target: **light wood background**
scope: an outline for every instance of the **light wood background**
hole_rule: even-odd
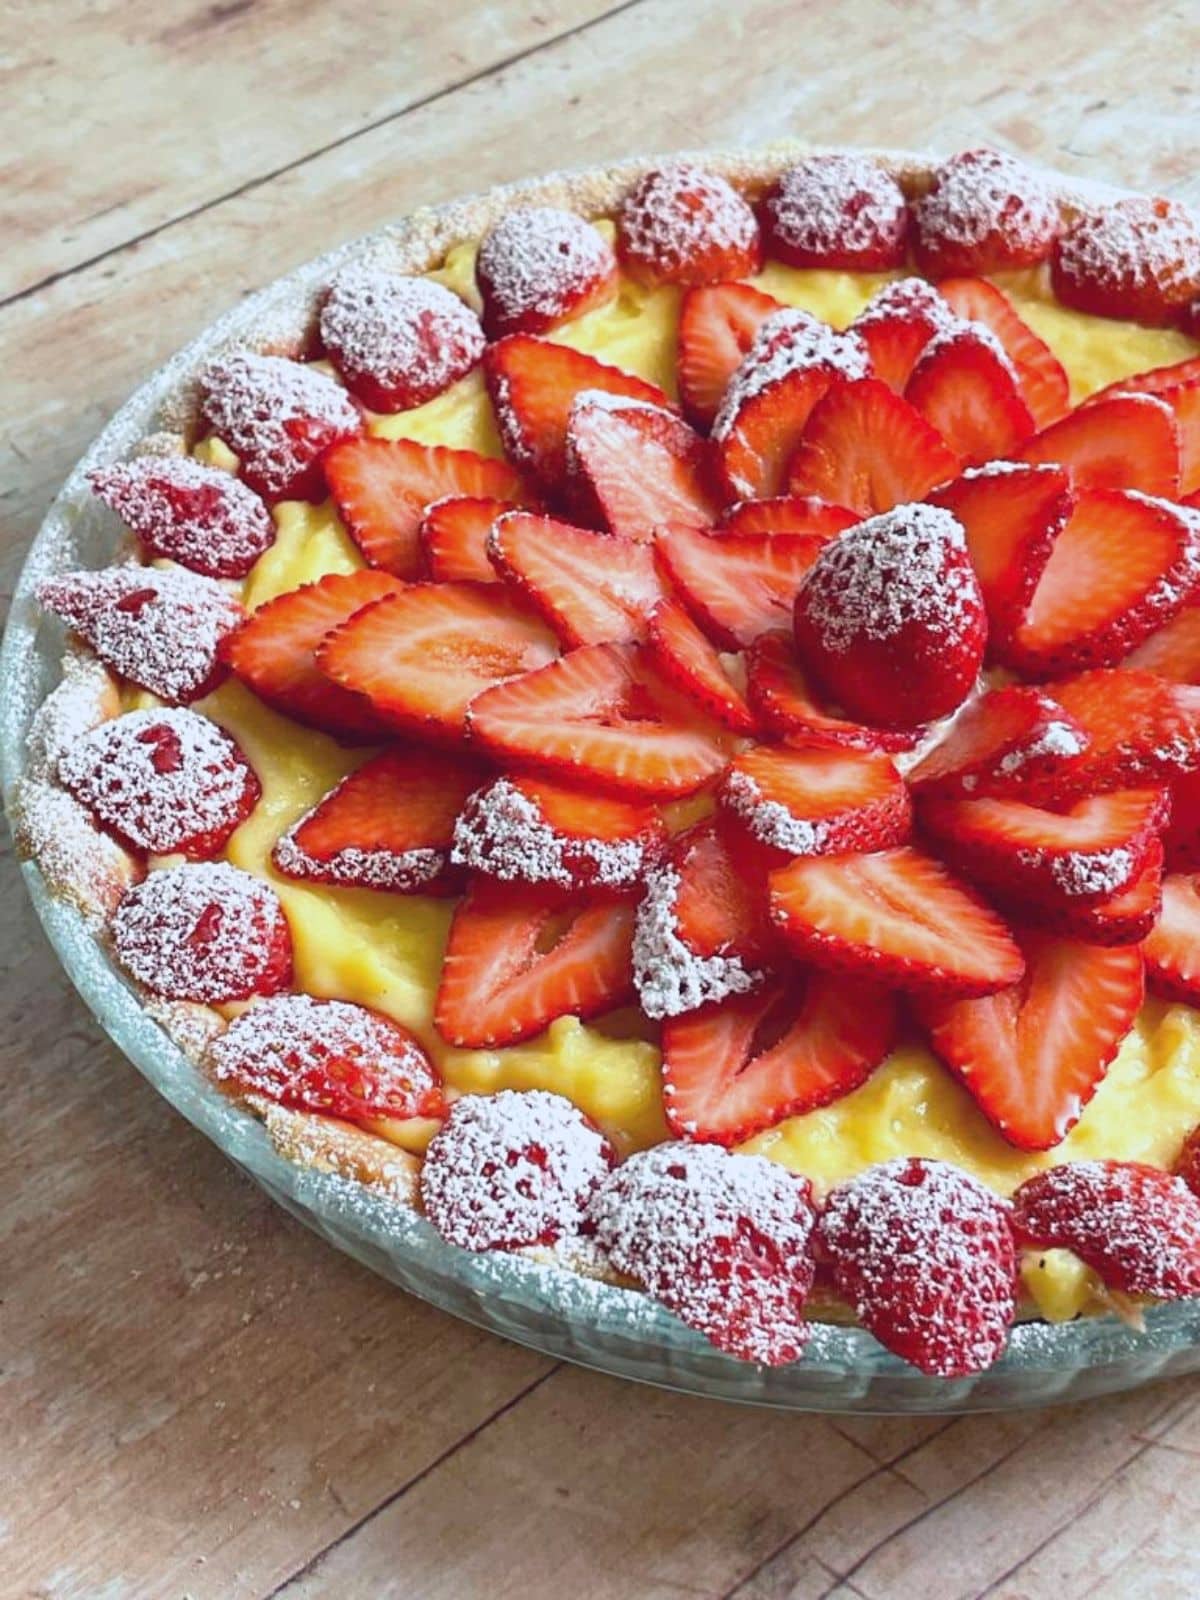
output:
[[[0,942],[0,1596],[54,1600],[263,1597],[573,1600],[737,1596],[741,1600],[1183,1597],[1200,1594],[1200,1386],[1184,1381],[1083,1408],[962,1420],[807,1419],[730,1408],[599,1378],[498,1341],[413,1302],[310,1237],[261,1196],[152,1092],[98,1032],[51,956],[6,860]],[[35,0],[0,5],[0,581],[6,594],[56,482],[137,380],[231,301],[323,247],[416,206],[522,175],[647,149],[798,136],[945,149],[989,139],[1066,169],[1200,198],[1196,145],[1200,12],[1192,1],[846,0],[625,0],[363,0],[342,6],[315,0]]]

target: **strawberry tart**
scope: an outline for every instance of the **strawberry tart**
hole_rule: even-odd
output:
[[[961,1379],[998,1361],[1018,1320],[1062,1321],[1200,1295],[1200,223],[1174,200],[1091,197],[990,149],[932,162],[796,149],[772,156],[673,158],[540,183],[413,219],[312,268],[252,334],[190,358],[152,432],[94,464],[71,514],[104,523],[109,562],[41,571],[35,600],[65,643],[61,681],[35,710],[10,807],[18,841],[209,1083],[295,1159],[376,1191],[464,1253],[518,1253],[644,1294],[729,1356],[766,1367],[801,1362],[815,1323],[853,1321],[921,1374]]]

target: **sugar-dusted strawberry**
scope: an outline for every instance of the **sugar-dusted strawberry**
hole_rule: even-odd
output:
[[[478,251],[476,274],[483,301],[483,325],[492,340],[514,333],[541,334],[612,300],[617,292],[617,262],[610,244],[589,221],[575,213],[552,207],[520,206],[505,213],[486,233]]]
[[[1118,381],[1089,398],[1089,403],[1105,400],[1122,393],[1138,393],[1154,395],[1171,407],[1179,431],[1180,447],[1180,493],[1186,497],[1200,490],[1200,357],[1191,357],[1180,362],[1143,372]]]
[[[1036,907],[1037,928],[1043,933],[1093,946],[1125,946],[1142,944],[1153,928],[1162,908],[1164,849],[1159,839],[1151,843],[1142,867],[1126,888],[1106,900],[1080,904],[1064,899],[1054,906],[1043,904]],[[1001,909],[1008,909],[1017,920],[1029,916],[1029,905],[1020,903],[1019,894],[1008,898],[993,891],[993,897]]]
[[[608,1260],[680,1319],[726,1353],[761,1365],[778,1366],[797,1360],[810,1333],[803,1314],[814,1273],[811,1245],[815,1214],[809,1182],[761,1156],[732,1155],[718,1145],[669,1142],[631,1156],[604,1181],[589,1205],[589,1223]]]
[[[1200,870],[1200,771],[1193,771],[1174,777],[1170,784],[1171,804],[1171,819],[1163,835],[1166,868],[1170,872]]]
[[[617,253],[624,268],[642,281],[706,285],[753,275],[761,266],[762,246],[758,223],[751,206],[726,179],[691,162],[680,162],[645,173],[624,196],[617,213]]]
[[[241,605],[218,580],[184,571],[131,565],[62,573],[43,581],[36,590],[38,602],[85,640],[111,671],[173,705],[202,697],[215,687],[222,675],[221,651],[245,619]]]
[[[958,152],[934,169],[929,189],[912,207],[913,245],[917,266],[932,279],[959,274],[987,274],[1030,266],[1046,259],[1060,230],[1059,206],[1042,175],[1007,153],[986,148]]]
[[[1200,292],[1200,226],[1191,210],[1178,201],[1133,195],[1078,214],[1060,235],[1050,264],[1055,295],[1065,304],[1095,315],[1159,325],[1177,321]]]
[[[1076,488],[1136,490],[1154,496],[1173,498],[1179,493],[1181,465],[1180,432],[1171,407],[1159,397],[1147,394],[1120,394],[1079,407],[1029,439],[1015,454],[1018,461],[1055,463],[1067,469]]]
[[[465,734],[467,706],[481,691],[549,663],[557,653],[554,638],[542,622],[512,598],[488,586],[458,583],[410,585],[362,610],[327,635],[317,654],[318,669],[337,686],[364,696],[386,724],[439,740],[460,741]]]
[[[1175,1175],[1181,1178],[1194,1195],[1200,1198],[1200,1129],[1194,1127],[1184,1141],[1175,1168]]]
[[[907,845],[869,854],[800,858],[770,875],[770,915],[784,941],[798,958],[824,968],[859,975],[915,992],[943,995],[975,995],[996,992],[1018,981],[1025,967],[1022,955],[1003,921],[972,889],[954,877],[941,862]]]
[[[1080,755],[1087,747],[1087,732],[1047,693],[1033,686],[1010,685],[992,689],[967,705],[945,733],[905,775],[912,790],[966,797],[988,795],[1019,797],[1033,791],[1064,762]]]
[[[733,1145],[791,1116],[801,1115],[838,1099],[861,1085],[891,1049],[896,1035],[896,1003],[890,992],[875,985],[813,970],[770,978],[758,989],[665,1021],[663,1032],[663,1099],[668,1122],[677,1136]]]
[[[718,530],[722,536],[735,534],[788,533],[815,535],[827,540],[860,519],[857,513],[844,506],[829,503],[816,496],[800,495],[782,495],[760,500],[738,502],[726,509],[720,519]]]
[[[422,1210],[443,1238],[465,1250],[480,1251],[550,1245],[579,1233],[587,1204],[616,1161],[611,1144],[566,1097],[544,1091],[503,1089],[494,1094],[469,1094],[456,1101],[426,1150],[420,1177]]]
[[[709,819],[676,836],[667,853],[648,874],[645,895],[638,910],[633,952],[634,976],[642,1009],[653,1018],[676,1016],[757,988],[774,955],[774,941],[767,917],[765,856],[734,839],[720,823]]]
[[[387,727],[363,696],[333,684],[316,666],[316,652],[326,636],[364,607],[403,588],[399,581],[381,572],[365,570],[347,574],[329,574],[316,582],[282,594],[260,606],[224,644],[221,655],[233,673],[271,707],[286,716],[352,743],[381,738]]]
[[[904,390],[905,399],[927,420],[962,464],[973,465],[1008,456],[1034,432],[1034,419],[1021,393],[1015,367],[989,331],[977,325],[967,324],[934,335],[918,360]]]
[[[125,970],[155,994],[165,998],[211,1004],[245,1000],[289,987],[292,979],[292,945],[290,929],[277,896],[269,884],[225,862],[198,862],[152,873],[125,893],[112,919],[111,931],[116,957]]]
[[[557,886],[562,889],[630,890],[638,885],[663,848],[667,831],[657,808],[568,787],[527,775],[501,775],[476,790],[462,806],[453,830],[453,862],[495,879]]]
[[[909,727],[949,714],[965,699],[979,672],[987,636],[983,599],[968,556],[962,526],[948,510],[919,503],[901,506],[849,528],[823,548],[802,582],[795,604],[795,634],[800,661],[822,687],[853,716],[888,727]]]
[[[995,462],[979,468],[970,468],[959,478],[934,490],[929,499],[950,511],[961,524],[988,615],[989,641],[994,653],[1020,624],[1057,538],[1068,519],[1074,504],[1065,469],[1056,466]]]
[[[436,397],[469,372],[481,358],[486,341],[477,316],[457,295],[428,277],[408,276],[363,264],[355,264],[339,270],[325,294],[318,323],[322,347],[350,391],[373,411],[391,413],[419,407]]]
[[[194,572],[216,578],[242,578],[275,540],[275,525],[263,500],[239,478],[183,455],[143,457],[95,470],[88,476],[93,492],[135,533],[150,556],[171,559]]]
[[[1009,1143],[1024,1150],[1044,1150],[1057,1146],[1079,1119],[1138,1015],[1145,992],[1141,951],[1133,945],[1104,948],[1038,932],[1024,934],[1020,941],[1026,964],[1025,976],[1010,989],[975,999],[918,1001],[917,1009],[937,1055],[962,1082],[985,1115]]]
[[[869,354],[872,374],[901,395],[917,360],[935,334],[953,328],[958,320],[943,296],[922,278],[910,277],[888,282],[877,291],[851,325],[862,340]]]
[[[501,581],[487,553],[487,538],[496,520],[505,513],[520,509],[515,502],[501,499],[465,496],[453,496],[432,504],[425,513],[419,527],[418,538],[428,572],[436,581],[449,582],[464,581],[494,583]]]
[[[886,271],[904,262],[908,219],[904,195],[894,177],[869,157],[853,153],[827,153],[810,156],[784,171],[766,196],[762,206],[768,252],[792,267],[815,267],[854,271]]]
[[[1200,1294],[1200,1201],[1180,1178],[1143,1163],[1111,1160],[1070,1161],[1038,1173],[1018,1187],[1012,1197],[1012,1224],[1019,1244],[1038,1250],[1056,1248],[1069,1250],[1094,1270],[1109,1289],[1167,1299]]]
[[[728,766],[717,799],[730,820],[762,845],[789,857],[876,850],[905,843],[912,833],[912,809],[907,787],[887,754],[816,747],[793,749],[760,745],[746,749]]]
[[[450,871],[450,853],[457,815],[483,777],[481,766],[454,755],[412,746],[390,748],[353,771],[276,841],[271,858],[276,869],[288,877],[333,885],[405,893],[440,894],[454,891],[457,876]]]
[[[747,646],[765,630],[786,624],[801,583],[829,539],[824,533],[711,533],[678,524],[658,530],[655,550],[663,570],[693,616],[718,645],[731,651]]]
[[[202,421],[236,454],[245,482],[271,502],[282,499],[322,500],[326,490],[320,460],[330,447],[361,432],[362,417],[345,389],[318,369],[281,357],[238,351],[211,361],[199,376]]]
[[[256,775],[235,739],[212,720],[188,708],[133,711],[105,722],[80,738],[65,751],[58,766],[61,782],[100,822],[139,851],[202,858],[216,855],[257,803],[262,790]]]
[[[1080,490],[1066,525],[1057,536],[1022,621],[1001,652],[1002,659],[1026,674],[1038,677],[1116,663],[1177,614],[1200,587],[1200,516],[1162,500],[1118,490]]]
[[[393,1019],[367,1007],[343,1001],[318,999],[306,994],[282,994],[257,1001],[209,1045],[208,1061],[217,1079],[231,1089],[266,1098],[295,1109],[316,1112],[357,1123],[440,1115],[445,1105],[438,1072],[417,1039]]]
[[[573,1015],[584,1019],[625,1004],[632,997],[633,904],[623,899],[588,900],[547,887],[516,884],[479,877],[457,907],[449,933],[435,1005],[434,1024],[443,1039],[456,1046],[481,1049],[511,1044],[540,1033],[559,1016]]]
[[[562,489],[566,476],[566,438],[571,411],[577,397],[585,391],[620,396],[670,410],[670,403],[662,391],[652,384],[567,346],[517,333],[490,345],[484,357],[484,372],[504,451],[517,469],[551,492]]]
[[[650,653],[660,671],[679,691],[695,701],[710,716],[737,733],[752,733],[756,726],[756,720],[739,685],[725,666],[715,647],[676,600],[664,598],[655,605],[648,618],[648,637]]]
[[[726,760],[725,742],[685,699],[664,683],[644,654],[633,647],[601,644],[577,648],[550,664],[488,690],[473,702],[468,718],[471,735],[481,747],[503,761],[541,768],[566,779],[637,797],[668,798],[692,793],[714,779]]]
[[[1016,1312],[1016,1253],[1005,1202],[980,1182],[951,1164],[917,1157],[902,1157],[870,1168],[832,1191],[819,1223],[819,1251],[831,1270],[834,1285],[862,1323],[886,1348],[928,1374],[944,1378],[964,1377],[987,1369],[1003,1353]]]
[[[912,749],[924,732],[923,728],[889,729],[858,723],[833,713],[822,703],[800,665],[791,630],[774,629],[759,635],[747,652],[747,700],[765,728],[778,735],[790,737],[797,745],[817,745],[835,748],[898,751]]]
[[[501,517],[489,534],[487,551],[495,569],[517,587],[554,630],[566,649],[584,644],[638,642],[646,636],[648,614],[664,593],[651,548],[617,535],[586,530],[543,516],[520,512]]]
[[[529,503],[520,476],[506,463],[463,450],[413,441],[365,437],[335,448],[325,460],[325,472],[339,513],[367,563],[405,579],[416,579],[424,574],[419,532],[425,513],[438,502],[451,497],[491,498]]]
[[[1050,348],[1020,316],[1007,296],[993,284],[980,277],[954,277],[943,280],[938,287],[940,295],[958,317],[987,328],[999,342],[1015,369],[1021,394],[1038,428],[1043,428],[1058,420],[1070,407],[1070,386],[1065,368]]]
[[[571,408],[566,443],[570,498],[585,520],[640,542],[648,542],[657,524],[678,520],[701,526],[712,524],[717,514],[717,500],[710,486],[707,444],[676,414],[620,397],[584,391]]]
[[[1089,671],[1054,684],[1054,698],[1087,734],[1087,746],[1080,756],[1068,761],[1044,785],[1043,801],[1058,804],[1074,797],[1130,786],[1167,784],[1200,768],[1200,689],[1168,682],[1148,672],[1123,668]]]
[[[688,289],[682,299],[678,329],[677,375],[680,398],[685,413],[696,426],[709,429],[717,414],[730,379],[752,345],[759,328],[768,317],[783,307],[771,296],[744,283],[721,283]]]
[[[1163,881],[1161,911],[1143,946],[1148,987],[1163,998],[1193,1005],[1200,1004],[1200,880],[1187,873],[1171,873]]]
[[[812,409],[799,445],[789,464],[787,486],[790,496],[817,496],[865,516],[891,510],[896,504],[922,499],[933,487],[955,476],[961,463],[936,430],[920,413],[878,379],[866,378],[832,387]]]

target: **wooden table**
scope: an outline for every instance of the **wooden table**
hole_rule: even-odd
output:
[[[760,1413],[638,1388],[577,1370],[476,1332],[398,1293],[296,1227],[160,1101],[99,1033],[45,945],[8,862],[2,923],[4,1104],[0,1140],[0,1595],[65,1600],[249,1596],[436,1597],[871,1597],[1194,1596],[1200,1589],[1194,1530],[1200,1507],[1200,1387],[1183,1381],[1084,1408],[957,1420],[817,1419]],[[0,364],[6,376],[0,550],[6,594],[55,484],[136,380],[234,299],[331,242],[434,200],[558,165],[601,161],[631,150],[765,139],[778,134],[949,149],[986,138],[1085,175],[1151,184],[1200,201],[1194,142],[1200,19],[1190,4],[843,0],[839,7],[772,0],[528,0],[359,0],[163,0],[46,0],[2,6]]]

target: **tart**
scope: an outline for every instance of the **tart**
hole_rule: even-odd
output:
[[[89,514],[112,518],[114,562],[46,576],[37,599],[69,631],[62,680],[36,712],[12,809],[19,846],[70,901],[201,1072],[295,1159],[369,1186],[467,1252],[527,1252],[644,1292],[732,1357],[769,1366],[801,1361],[814,1319],[851,1317],[920,1372],[954,1379],[993,1364],[1018,1317],[1062,1318],[1200,1294],[1200,1031],[1200,808],[1200,351],[1200,231],[1174,201],[1090,199],[993,151],[925,165],[844,151],[658,161],[530,187],[418,219],[321,265],[258,336],[198,360],[141,446],[91,473]]]

